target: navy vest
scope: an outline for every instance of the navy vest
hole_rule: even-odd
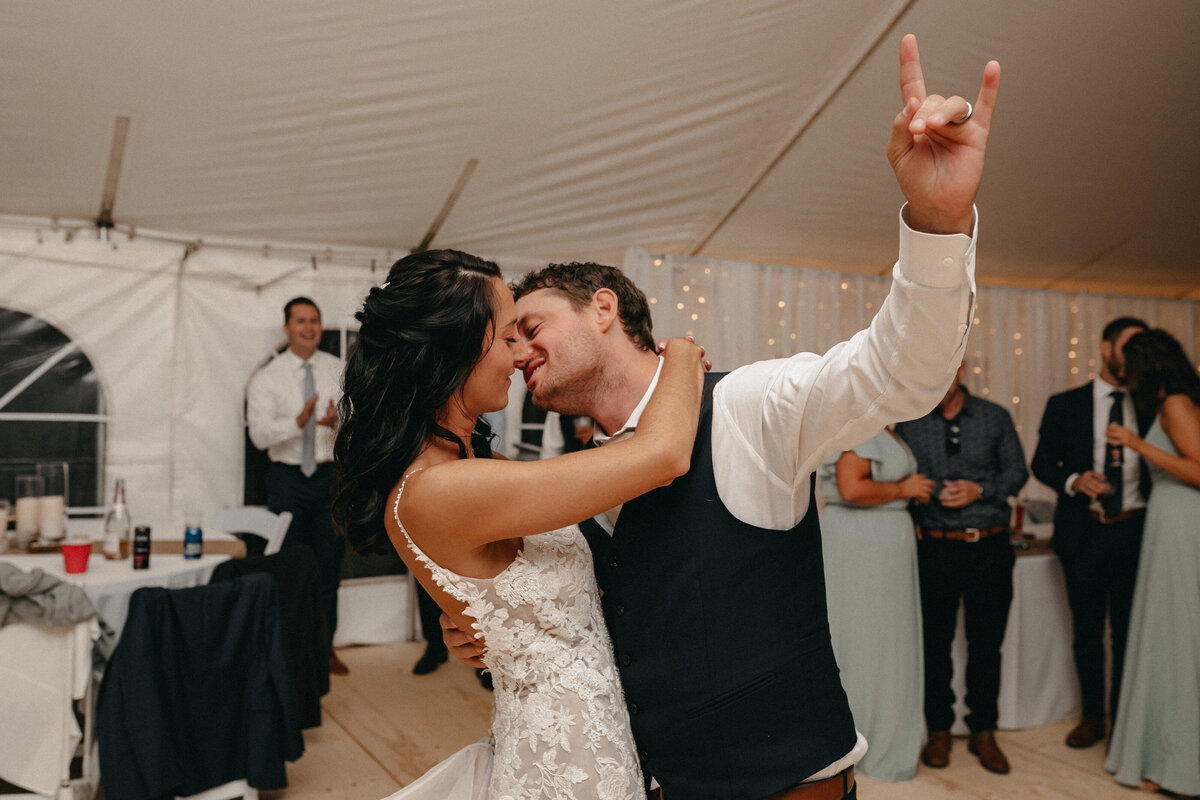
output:
[[[814,500],[800,523],[789,531],[765,530],[740,522],[720,503],[713,474],[711,442],[712,390],[722,375],[708,375],[698,434],[688,474],[623,506],[611,538],[591,519],[582,526],[592,547],[596,573],[644,771],[657,779],[670,800],[761,798],[794,785],[846,755],[855,745],[856,733],[831,647],[818,520]]]

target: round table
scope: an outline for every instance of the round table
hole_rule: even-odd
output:
[[[0,554],[0,561],[7,562],[25,571],[40,569],[46,574],[82,587],[94,606],[99,617],[119,637],[127,616],[130,599],[134,591],[142,587],[188,588],[206,584],[216,566],[229,558],[228,554],[205,554],[197,559],[185,559],[180,553],[156,553],[152,551],[149,568],[144,570],[133,570],[133,558],[108,561],[99,551],[91,554],[86,572],[78,574],[66,574],[62,554],[58,552],[29,554],[8,553]]]

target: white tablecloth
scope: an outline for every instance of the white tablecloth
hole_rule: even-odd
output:
[[[1001,684],[998,702],[998,728],[1015,729],[1036,727],[1078,715],[1081,706],[1078,682],[1073,662],[1071,617],[1061,565],[1053,553],[1018,555],[1013,574],[1014,595],[1002,648]],[[956,720],[951,733],[966,734],[964,696],[965,692],[966,641],[963,626],[963,613],[960,607],[957,633],[951,649],[955,675],[951,683],[958,699],[955,705]]]
[[[149,569],[133,570],[133,558],[109,561],[99,553],[91,554],[86,573],[67,575],[62,555],[56,552],[41,554],[0,554],[0,561],[8,562],[23,570],[41,569],[47,574],[81,586],[92,602],[99,616],[114,632],[118,637],[127,617],[130,598],[133,592],[141,587],[188,588],[206,584],[216,566],[230,557],[223,554],[207,554],[198,559],[185,559],[179,554],[151,553]]]

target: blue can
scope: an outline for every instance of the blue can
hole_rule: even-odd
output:
[[[202,541],[202,529],[198,526],[190,526],[185,528],[183,548],[183,554],[185,559],[198,559],[201,557],[203,548]]]

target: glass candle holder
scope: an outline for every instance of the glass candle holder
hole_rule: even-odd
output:
[[[22,475],[15,478],[16,499],[15,508],[15,542],[18,549],[25,549],[37,535],[40,529],[40,501],[43,494],[43,483],[41,478],[35,475]]]
[[[42,479],[42,495],[39,501],[39,535],[42,540],[55,541],[62,539],[65,533],[65,519],[66,499],[68,495],[68,464],[64,462],[43,462],[36,466],[36,476]]]

